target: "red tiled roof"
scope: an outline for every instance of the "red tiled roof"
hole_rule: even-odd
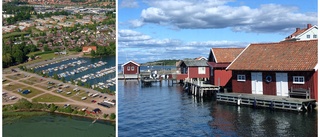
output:
[[[90,52],[92,50],[96,51],[97,49],[97,47],[95,46],[84,46],[82,49],[83,52]],[[90,51],[88,50],[91,49]]]
[[[214,56],[215,60],[216,58],[216,63],[231,63],[241,52],[242,50],[243,52],[244,48],[212,48],[212,52]]]
[[[299,41],[272,43],[252,44],[247,47],[231,64],[227,69],[234,70],[251,70],[256,71],[254,70],[261,71],[310,71],[314,69],[317,64],[317,56],[318,56],[317,52],[318,40],[310,40],[308,41]]]
[[[219,63],[211,62],[207,62],[208,65],[214,68],[224,68],[229,67],[227,66],[231,63]]]

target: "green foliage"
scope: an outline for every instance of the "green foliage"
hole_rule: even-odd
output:
[[[115,113],[111,113],[110,115],[110,119],[113,120],[117,117],[116,116]]]
[[[52,112],[56,111],[57,110],[57,106],[52,103],[50,106],[49,111]]]
[[[30,6],[17,6],[19,5],[15,2],[10,2],[8,3],[4,3],[3,6],[3,11],[6,11],[6,14],[14,14],[14,17],[10,17],[6,19],[7,23],[10,24],[14,24],[18,21],[25,20],[30,20],[31,16],[31,12],[32,14],[34,11],[34,7]]]
[[[27,99],[21,98],[23,99],[18,100],[18,102],[14,104],[17,108],[18,109],[28,109],[32,108],[33,104],[29,101]]]
[[[103,114],[103,117],[106,118],[107,118],[108,115],[107,114]]]

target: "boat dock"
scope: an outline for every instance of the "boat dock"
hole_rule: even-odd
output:
[[[216,93],[216,98],[218,102],[223,102],[235,104],[239,105],[247,105],[255,107],[263,107],[273,109],[291,110],[296,111],[300,111],[313,110],[316,105],[316,100],[314,99],[309,99],[291,98],[278,96],[270,95],[259,95],[255,94],[237,93]]]
[[[185,81],[184,89],[190,94],[201,97],[209,97],[213,95],[218,91],[220,90],[220,87],[218,86],[203,83],[203,81],[198,81],[200,80],[196,81],[186,80]]]

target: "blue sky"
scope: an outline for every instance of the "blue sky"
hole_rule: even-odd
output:
[[[250,43],[273,42],[281,41],[295,31],[295,28],[305,28],[308,23],[315,25],[318,21],[317,0],[311,0],[307,2],[299,0],[287,0],[283,1],[275,0],[265,0],[261,1],[253,0],[148,0],[118,0],[118,61],[120,64],[132,60],[141,63],[163,59],[175,59],[194,58],[202,56],[208,57],[211,48],[216,47],[245,47]]]

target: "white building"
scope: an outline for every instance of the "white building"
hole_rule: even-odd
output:
[[[289,36],[284,39],[287,41],[292,40],[292,41],[309,40],[313,40],[318,38],[318,27],[316,25],[312,26],[311,24],[307,24],[307,28],[302,28],[304,29],[298,28],[296,28],[296,31]]]

